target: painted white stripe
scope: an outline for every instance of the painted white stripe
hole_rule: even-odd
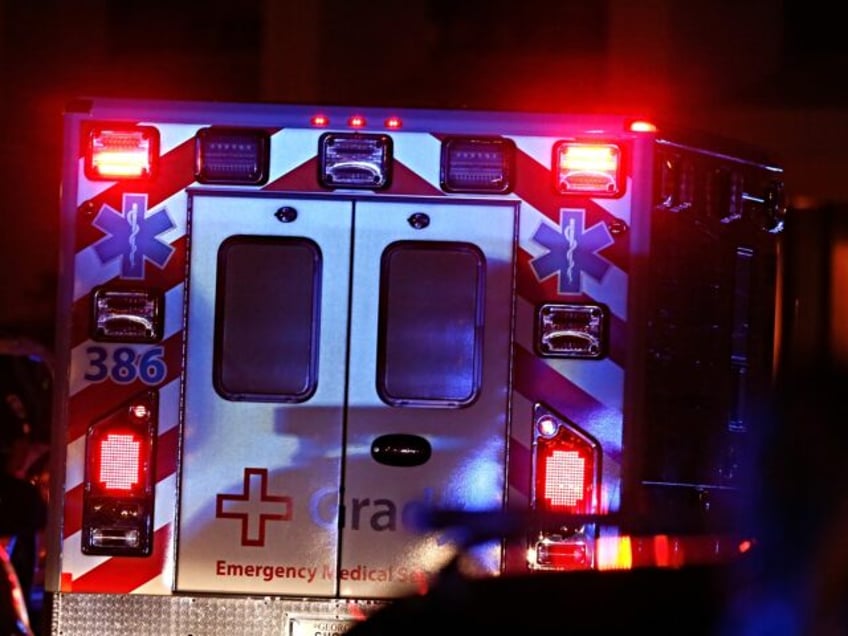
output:
[[[440,188],[440,165],[441,143],[438,139],[427,133],[409,133],[393,137],[394,153],[397,160],[435,188]]]
[[[113,181],[89,181],[85,176],[84,171],[85,163],[83,157],[78,160],[77,195],[77,205],[79,206],[84,202],[97,196],[111,187],[117,182]]]
[[[160,156],[164,155],[185,142],[193,138],[202,126],[194,124],[158,124],[154,122],[142,122],[142,125],[149,125],[158,129],[160,136]]]
[[[275,180],[315,157],[318,151],[318,139],[323,131],[307,129],[292,129],[286,128],[271,136],[271,149],[269,170],[270,182]]]
[[[83,483],[84,477],[84,462],[85,436],[83,435],[78,438],[67,445],[66,458],[66,465],[65,488],[66,492],[74,488]]]
[[[187,231],[187,204],[188,198],[185,190],[180,190],[173,195],[166,199],[160,204],[155,206],[150,212],[161,209],[166,211],[174,226],[173,228],[164,232],[157,237],[160,241],[170,244],[184,236]],[[197,185],[193,183],[189,185]]]
[[[116,277],[120,274],[121,268],[120,260],[117,259],[105,264],[101,262],[95,251],[90,247],[77,253],[75,260],[74,301],[78,300],[98,285],[103,284]]]
[[[182,330],[182,311],[169,311],[166,309],[165,321],[163,325],[163,339],[167,339]],[[166,308],[183,307],[184,285],[181,283],[166,291],[164,300]]]
[[[66,538],[63,543],[62,562],[62,569],[63,573],[69,573],[76,579],[112,558],[108,556],[92,556],[84,555],[81,550],[81,542],[82,532],[78,531]]]
[[[629,279],[628,275],[612,264],[600,282],[588,275],[582,275],[582,289],[591,297],[607,305],[612,313],[622,321],[627,321],[627,295]]]
[[[173,571],[174,571],[173,562],[173,549],[168,548],[167,554],[162,573],[144,584],[133,590],[129,593],[136,594],[163,595],[171,595],[172,591]]]
[[[618,198],[602,198],[592,199],[594,203],[616,218],[623,221],[629,225],[631,224],[632,194],[632,180],[628,178],[624,195]]]
[[[155,493],[154,528],[157,530],[174,521],[176,494],[176,473],[172,474],[164,478],[156,484]]]
[[[550,169],[553,153],[553,146],[556,140],[549,136],[511,136],[510,138],[515,142],[520,151],[527,155],[546,169]]]

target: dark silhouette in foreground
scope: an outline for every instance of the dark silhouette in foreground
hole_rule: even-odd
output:
[[[348,636],[433,634],[443,630],[483,633],[488,629],[520,634],[565,633],[582,635],[620,633],[639,628],[649,633],[724,636],[843,636],[848,633],[848,488],[845,469],[848,464],[848,369],[819,363],[809,368],[796,368],[781,374],[775,395],[757,426],[760,433],[750,507],[739,521],[740,528],[748,528],[757,539],[754,548],[730,563],[695,567],[609,571],[586,571],[470,579],[461,574],[455,560],[438,575],[427,594],[400,599],[353,627]],[[479,531],[469,544],[484,537]]]

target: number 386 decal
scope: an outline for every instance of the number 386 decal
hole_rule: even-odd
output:
[[[109,379],[117,383],[126,384],[139,380],[145,384],[154,385],[163,381],[167,374],[167,367],[164,360],[164,348],[155,346],[140,353],[131,347],[124,346],[111,349],[101,346],[91,346],[86,349],[88,360],[88,369],[84,376],[85,380],[92,382],[100,382]]]

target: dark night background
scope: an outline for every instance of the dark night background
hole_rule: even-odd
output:
[[[422,0],[351,2],[340,0],[208,0],[38,1],[0,0],[0,198],[4,225],[0,234],[0,330],[36,337],[46,343],[52,340],[57,251],[61,114],[65,103],[74,96],[102,96],[556,111],[611,111],[647,115],[662,125],[682,125],[761,146],[785,167],[790,205],[803,209],[848,202],[845,149],[848,138],[848,45],[833,4],[795,0],[691,1],[461,0]]]
[[[63,108],[71,98],[92,96],[507,110],[625,113],[650,118],[662,127],[687,127],[760,147],[785,168],[789,208],[812,221],[801,239],[796,238],[786,311],[793,312],[793,348],[834,352],[848,361],[848,41],[839,5],[821,0],[394,0],[0,0],[0,335],[26,336],[52,347],[58,262],[60,171]],[[848,438],[831,443],[835,428],[844,432],[844,379],[839,386],[820,385],[814,377],[786,407],[788,424],[807,418],[812,425],[785,427],[793,432],[775,452],[783,467],[783,451],[805,454],[787,473],[788,488],[774,488],[774,497],[790,497],[817,514],[845,491],[842,469]],[[822,579],[843,595],[846,583],[848,504],[842,503],[842,525],[821,523],[840,552],[824,565]],[[774,526],[819,541],[802,516],[789,514]],[[806,544],[781,565],[788,572],[808,555]],[[816,456],[810,438],[825,442],[827,455]],[[828,398],[837,401],[839,419],[830,419]]]

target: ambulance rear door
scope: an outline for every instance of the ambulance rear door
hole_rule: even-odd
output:
[[[234,193],[198,190],[191,195],[183,436],[176,588],[180,590],[279,594],[389,596],[405,593],[450,558],[451,538],[438,533],[421,534],[411,521],[415,506],[422,503],[474,509],[501,508],[504,496],[515,235],[517,205],[514,201],[478,202]],[[499,568],[499,552],[492,547],[482,568],[494,572]]]
[[[339,576],[342,596],[377,596],[406,593],[416,589],[452,555],[454,537],[438,532],[421,535],[415,519],[418,510],[431,506],[470,510],[499,509],[504,505],[506,449],[517,205],[516,201],[454,203],[380,200],[356,202],[355,215],[344,493],[345,505]],[[501,567],[497,547],[478,555],[482,571],[495,572]]]
[[[191,197],[183,437],[177,570],[178,590],[331,596],[337,590],[332,572],[337,556],[338,528],[314,524],[309,506],[315,494],[340,489],[347,351],[352,203],[344,199],[298,198],[197,191]]]

